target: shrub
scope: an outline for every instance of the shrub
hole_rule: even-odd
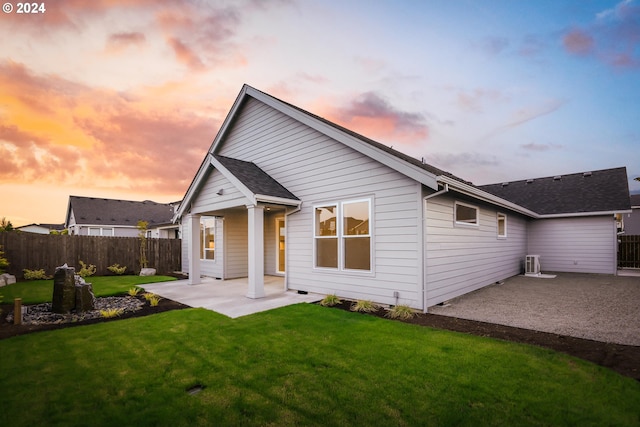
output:
[[[25,280],[42,280],[51,279],[46,274],[44,270],[44,269],[35,270],[23,269],[24,277]]]
[[[108,269],[108,270],[117,275],[121,275],[125,272],[127,267],[125,266],[120,267],[120,265],[116,263],[106,268]]]
[[[392,319],[396,319],[407,320],[413,318],[415,315],[415,311],[407,305],[396,305],[388,310],[385,316]]]
[[[141,289],[139,288],[134,286],[127,291],[129,296],[135,297],[139,293]]]
[[[148,300],[152,308],[158,306],[159,302],[162,298],[161,297],[157,295],[153,295],[153,296],[148,299],[150,300]]]
[[[336,305],[341,303],[342,301],[334,294],[330,295],[326,295],[320,302],[320,305],[328,307]]]
[[[353,303],[351,307],[351,311],[355,311],[359,312],[368,313],[374,312],[378,310],[378,305],[368,300],[359,300],[354,303]]]
[[[9,266],[9,262],[8,261],[4,256],[3,248],[4,247],[0,246],[0,274],[2,274],[4,273],[6,268]]]
[[[79,260],[80,266],[81,264],[81,269],[79,270],[78,275],[84,278],[92,275],[95,274],[96,270],[96,266],[92,264],[87,265],[81,260]]]
[[[106,318],[110,318],[117,317],[121,315],[123,311],[123,309],[118,309],[114,308],[112,309],[108,309],[100,310],[100,313],[101,317]]]
[[[147,292],[143,294],[143,296],[145,299],[145,300],[149,301],[154,297],[156,297],[156,295],[152,293],[148,292]]]

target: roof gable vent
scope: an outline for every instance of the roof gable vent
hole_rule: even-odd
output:
[[[509,185],[509,182],[503,182],[502,185],[502,187],[505,187]]]
[[[558,181],[561,180],[562,177],[559,175],[558,176],[554,176],[553,179],[554,181]]]
[[[583,173],[583,177],[588,177],[592,176],[592,172],[588,171],[590,172],[585,172]]]
[[[534,181],[534,179],[527,179],[526,183],[529,184],[533,183]]]

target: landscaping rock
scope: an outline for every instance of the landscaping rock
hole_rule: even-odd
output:
[[[65,314],[70,312],[75,308],[76,302],[76,289],[75,268],[69,266],[65,263],[64,265],[56,268],[54,275],[54,282],[52,304],[52,311],[55,313]]]
[[[142,268],[140,273],[139,276],[152,276],[156,275],[156,269],[152,268]]]
[[[76,284],[75,289],[75,308],[76,312],[83,312],[90,311],[95,309],[96,298],[93,292],[91,283],[82,283],[80,284]]]
[[[14,284],[16,283],[16,277],[13,275],[7,273],[3,273],[5,274],[0,275],[0,287],[3,286]]]

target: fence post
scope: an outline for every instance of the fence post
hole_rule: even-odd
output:
[[[22,323],[22,299],[20,298],[15,298],[14,301],[14,324],[17,325],[21,325]]]

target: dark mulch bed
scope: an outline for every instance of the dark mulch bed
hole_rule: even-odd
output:
[[[466,333],[481,336],[534,345],[551,349],[593,362],[640,381],[640,347],[601,342],[542,332],[438,315],[418,313],[413,319],[401,321],[412,324]],[[124,314],[116,318],[102,318],[70,323],[39,325],[14,325],[6,322],[6,315],[13,312],[13,305],[9,304],[0,305],[2,312],[0,316],[0,339],[16,336],[39,331],[59,329],[144,316],[179,309],[189,308],[189,306],[164,298],[155,308],[147,304],[139,311]],[[349,311],[352,303],[344,300],[341,304],[333,307]],[[369,315],[384,317],[386,312],[383,308]]]
[[[438,315],[418,313],[414,318],[407,320],[399,320],[407,323],[494,338],[509,341],[534,345],[551,349],[583,359],[611,369],[621,374],[640,381],[640,347],[602,342],[513,327]],[[342,303],[333,307],[340,309],[350,311],[352,302],[344,300]],[[379,317],[385,317],[386,311],[382,308],[370,314]]]

